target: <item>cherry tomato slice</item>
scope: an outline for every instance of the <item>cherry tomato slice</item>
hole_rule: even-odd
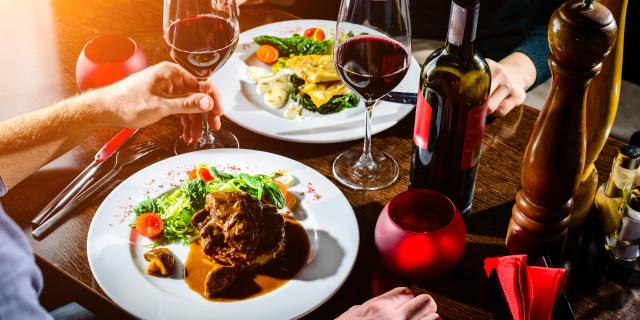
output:
[[[198,172],[201,179],[205,181],[215,180],[214,179],[214,178],[211,174],[208,168],[201,167],[203,168],[199,168]]]
[[[188,179],[191,180],[196,179],[197,177],[196,169],[191,170],[188,174]]]
[[[277,49],[273,46],[266,44],[260,46],[256,52],[256,55],[259,60],[267,64],[273,64],[279,57],[279,53]]]
[[[311,38],[316,41],[321,41],[325,39],[325,35],[324,31],[320,28],[309,28],[302,34],[304,35],[302,36]]]
[[[136,218],[135,227],[136,231],[141,235],[150,238],[155,238],[163,231],[164,224],[160,216],[152,212],[148,212],[141,215]]]

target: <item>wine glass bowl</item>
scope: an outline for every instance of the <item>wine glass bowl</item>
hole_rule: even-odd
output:
[[[194,76],[200,81],[207,81],[210,76],[224,64],[236,49],[239,35],[239,27],[237,17],[237,8],[234,0],[164,0],[163,29],[163,37],[171,58]],[[239,142],[234,134],[224,129],[216,131],[211,130],[207,120],[209,112],[205,112],[202,117],[202,129],[200,137],[195,139],[194,143],[188,144],[180,137],[176,140],[173,151],[177,154],[193,151],[218,148],[239,148]]]
[[[336,69],[343,82],[363,100],[365,107],[365,135],[362,150],[350,149],[337,156],[333,163],[332,171],[336,179],[344,185],[356,190],[378,190],[389,186],[395,182],[399,175],[399,168],[397,163],[390,155],[373,147],[371,141],[372,112],[377,101],[400,83],[409,69],[411,50],[411,36],[409,18],[409,0],[342,0],[335,35],[334,61]]]
[[[76,79],[79,90],[84,91],[101,87],[114,83],[125,78],[131,74],[140,71],[148,66],[147,58],[143,51],[132,38],[122,35],[102,35],[94,38],[85,44],[76,62]]]
[[[439,192],[427,189],[414,189],[402,193],[393,198],[385,207],[379,216],[375,229],[375,243],[381,260],[386,267],[398,276],[415,281],[425,281],[434,280],[444,275],[456,265],[463,254],[466,241],[466,229],[460,212],[450,199]]]

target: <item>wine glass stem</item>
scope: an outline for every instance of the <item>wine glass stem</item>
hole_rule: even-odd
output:
[[[215,145],[215,138],[209,124],[208,120],[209,112],[205,111],[202,115],[202,130],[198,142],[200,146],[204,146]],[[208,78],[199,78],[199,81],[202,82],[208,83]],[[209,93],[201,87],[200,90],[204,93]]]
[[[365,134],[363,148],[363,152],[357,164],[357,165],[361,167],[365,167],[369,170],[375,170],[376,164],[373,158],[372,153],[372,117],[373,109],[378,100],[373,101],[365,101],[365,106],[366,110],[365,115]]]

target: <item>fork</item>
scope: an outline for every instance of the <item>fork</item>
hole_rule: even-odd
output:
[[[33,238],[40,239],[53,230],[53,227],[58,225],[58,223],[63,221],[72,211],[83,203],[97,192],[101,190],[121,171],[123,167],[132,163],[156,151],[162,150],[162,147],[152,142],[146,142],[118,151],[115,156],[115,162],[113,168],[104,176],[94,184],[80,194],[66,206],[53,214],[32,232]]]

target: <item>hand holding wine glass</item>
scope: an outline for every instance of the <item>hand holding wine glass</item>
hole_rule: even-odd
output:
[[[410,63],[410,51],[411,39],[408,6],[408,0],[350,0],[342,2],[336,29],[335,63],[337,70],[345,84],[363,99],[365,106],[365,137],[363,150],[349,150],[339,155],[333,163],[333,172],[338,181],[351,188],[359,190],[375,190],[387,187],[396,181],[400,172],[396,161],[389,155],[371,147],[371,120],[373,109],[378,100],[398,85],[407,73]]]
[[[205,81],[226,62],[237,46],[239,30],[235,0],[164,0],[164,39],[172,59],[201,81]],[[194,122],[201,120],[202,126],[200,137],[189,144],[189,139],[177,139],[174,148],[176,154],[192,151],[225,147],[232,148],[238,148],[239,144],[235,135],[223,129],[213,131],[208,120],[211,116],[206,112],[201,116],[191,116],[181,119],[183,126],[192,127]],[[198,129],[192,129],[191,133],[197,133]]]

